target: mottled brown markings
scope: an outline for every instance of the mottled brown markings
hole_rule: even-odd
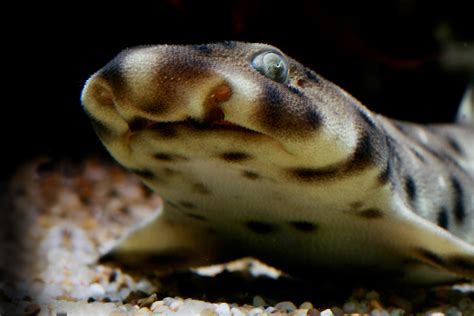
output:
[[[371,136],[368,134],[364,134],[360,139],[351,157],[345,161],[324,167],[318,168],[312,168],[306,167],[289,169],[289,174],[300,181],[305,182],[313,182],[330,180],[352,175],[353,174],[359,172],[372,165],[374,156],[374,150],[371,143]]]
[[[449,225],[449,219],[448,212],[447,208],[443,207],[442,207],[437,216],[437,225],[445,229],[448,229]]]
[[[99,75],[104,79],[105,79],[112,89],[114,94],[122,94],[126,88],[126,81],[123,70],[123,63],[125,59],[130,52],[126,50],[119,54],[102,68]]]
[[[292,221],[288,223],[290,224],[290,226],[299,231],[307,233],[316,231],[318,227],[316,224],[306,221]]]
[[[226,152],[219,155],[220,158],[228,162],[240,162],[248,160],[252,158],[253,157],[249,154],[242,152]]]
[[[457,222],[457,223],[462,224],[464,221],[466,216],[466,212],[464,204],[464,192],[461,184],[459,180],[453,176],[451,178],[451,183],[453,192],[454,202],[454,206],[453,210],[454,212],[454,216]]]
[[[379,219],[384,217],[384,213],[381,210],[373,208],[369,208],[355,213],[358,217],[361,217],[367,219]]]
[[[252,171],[244,170],[242,173],[243,177],[244,177],[251,180],[255,180],[261,177],[260,176],[258,173]]]
[[[417,258],[423,262],[431,265],[440,267],[444,267],[447,265],[446,264],[445,260],[429,250],[421,248],[415,248],[414,251],[415,258]]]
[[[196,205],[194,203],[187,201],[180,201],[179,204],[184,207],[188,209],[192,209],[196,208]]]
[[[410,200],[413,201],[417,198],[417,194],[418,192],[416,184],[414,180],[411,176],[406,176],[405,179],[405,191]]]
[[[296,83],[299,87],[304,88],[305,88],[307,84],[305,80],[303,79],[298,79]]]
[[[211,192],[209,188],[205,185],[202,183],[193,183],[192,186],[192,190],[197,193],[203,195],[207,195],[211,194]]]
[[[258,110],[255,116],[263,128],[281,133],[283,132],[287,135],[304,135],[316,131],[321,125],[323,121],[321,116],[314,107],[310,100],[303,96],[296,96],[299,100],[298,107],[290,106],[287,91],[283,90],[285,87],[272,82],[263,85],[264,94],[260,101],[261,105]]]
[[[275,225],[271,223],[259,221],[248,221],[243,224],[249,229],[249,230],[255,233],[264,235],[272,233],[276,231],[277,231],[278,227]]]

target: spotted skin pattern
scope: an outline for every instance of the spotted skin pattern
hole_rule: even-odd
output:
[[[425,283],[449,282],[474,277],[474,131],[472,123],[472,99],[465,100],[459,124],[421,125],[389,119],[371,112],[348,93],[269,45],[232,42],[214,44],[181,46],[164,45],[134,48],[123,51],[87,81],[82,96],[84,108],[101,140],[114,158],[162,196],[165,202],[164,208],[158,216],[126,238],[112,253],[126,261],[186,252],[189,258],[173,264],[173,268],[214,263],[243,256],[253,256],[294,275],[313,276],[323,272],[348,275],[361,271],[395,277],[403,281]]]

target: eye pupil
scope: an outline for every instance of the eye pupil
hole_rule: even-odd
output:
[[[288,76],[288,67],[286,62],[282,55],[272,52],[263,52],[255,57],[252,62],[253,67],[258,71],[267,77],[278,82],[283,83],[287,82]]]

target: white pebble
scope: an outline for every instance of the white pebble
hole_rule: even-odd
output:
[[[334,316],[333,312],[329,309],[325,309],[327,310],[323,310],[320,314],[320,316]]]
[[[176,311],[179,307],[183,305],[183,302],[179,300],[174,300],[174,301],[170,303],[169,308],[174,311]]]
[[[275,306],[276,309],[280,309],[288,313],[292,312],[297,309],[295,305],[295,304],[290,301],[284,301],[277,303]]]
[[[256,316],[262,313],[263,313],[263,309],[261,308],[254,308],[250,310],[247,315],[250,316]]]
[[[229,305],[226,303],[221,303],[216,307],[215,312],[220,316],[230,316],[231,314]]]
[[[104,296],[106,292],[104,288],[99,284],[97,283],[92,283],[89,288],[90,292],[90,296],[95,297],[100,297]]]

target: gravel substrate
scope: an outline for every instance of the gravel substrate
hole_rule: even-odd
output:
[[[352,284],[334,285],[292,279],[279,275],[279,271],[248,258],[236,262],[163,276],[154,274],[152,269],[139,271],[123,270],[116,265],[98,263],[99,257],[116,244],[118,239],[145,220],[156,215],[161,206],[161,200],[142,185],[137,178],[114,164],[92,158],[79,164],[38,159],[20,169],[9,186],[8,194],[2,201],[2,220],[0,224],[0,315],[235,315],[390,315],[474,315],[474,284],[462,284],[432,288],[362,288]]]

